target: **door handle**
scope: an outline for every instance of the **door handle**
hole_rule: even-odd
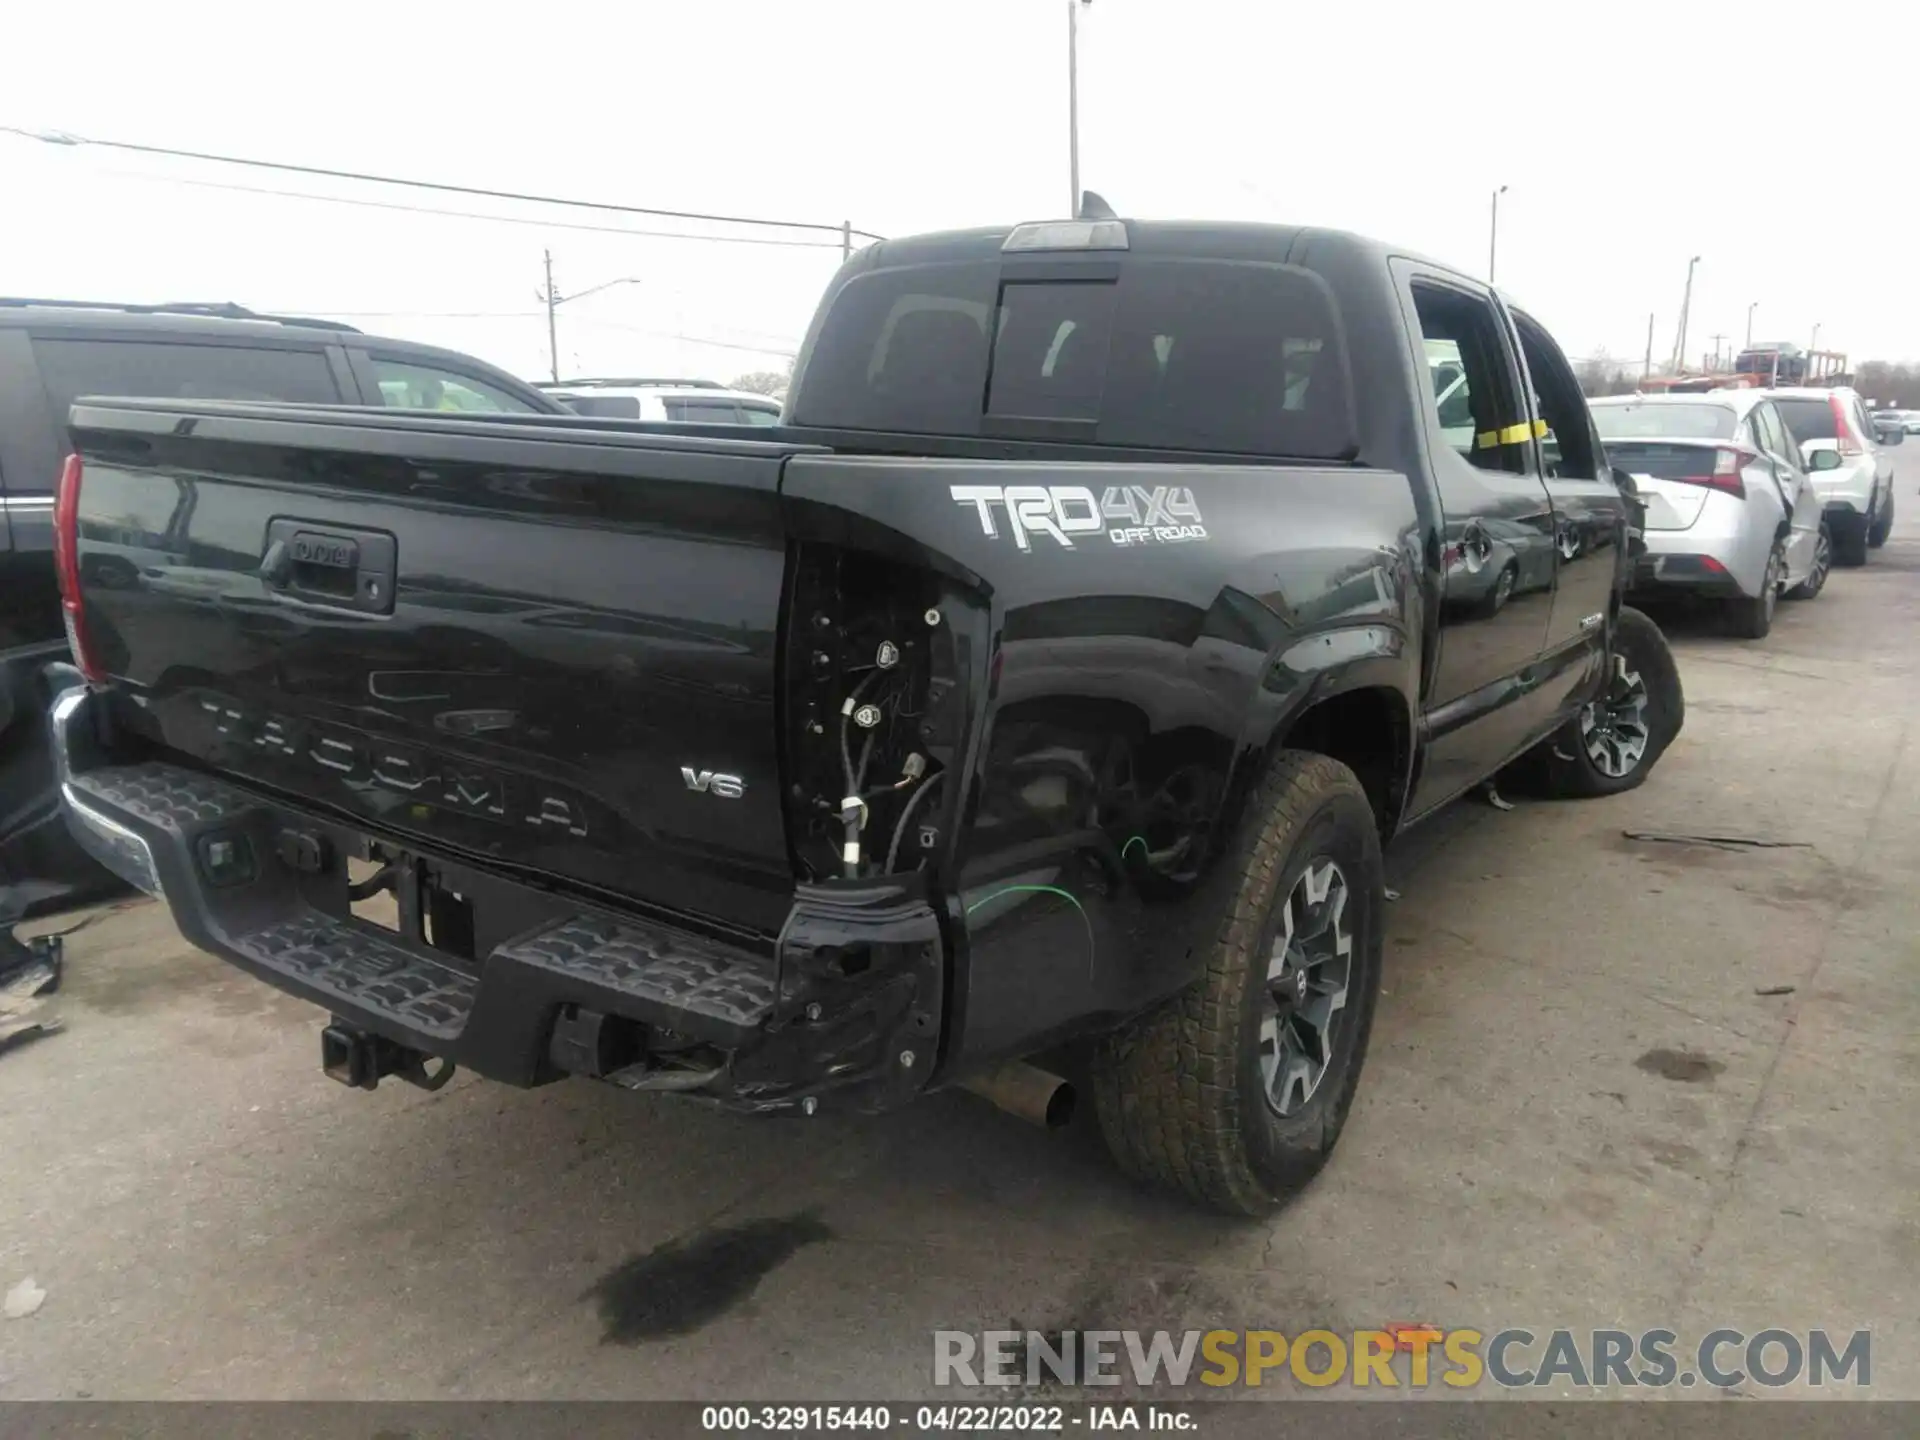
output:
[[[268,547],[258,571],[258,577],[271,588],[280,589],[286,586],[292,575],[293,562],[286,541],[276,538]]]
[[[269,522],[266,548],[257,572],[261,580],[277,594],[293,600],[378,614],[392,613],[396,580],[396,542],[391,533],[278,518]]]

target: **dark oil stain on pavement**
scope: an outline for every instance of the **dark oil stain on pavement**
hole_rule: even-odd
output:
[[[605,1276],[587,1294],[596,1299],[604,1330],[601,1343],[629,1345],[698,1331],[750,1296],[762,1279],[805,1245],[832,1238],[832,1232],[815,1214],[805,1212],[791,1216],[761,1219],[667,1243],[629,1260]]]
[[[1724,1063],[1693,1051],[1656,1048],[1646,1052],[1634,1062],[1637,1068],[1665,1079],[1683,1083],[1707,1083],[1725,1068]]]

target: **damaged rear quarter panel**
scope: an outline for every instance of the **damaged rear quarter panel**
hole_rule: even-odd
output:
[[[781,491],[793,528],[907,556],[963,582],[979,597],[989,638],[975,650],[977,706],[961,767],[956,829],[934,872],[953,940],[945,1075],[1109,1025],[1180,987],[1196,973],[1221,895],[1220,845],[1238,793],[1272,744],[1307,706],[1358,685],[1392,689],[1414,714],[1419,660],[1418,522],[1408,478],[1392,471],[1259,464],[940,460],[803,454],[788,461]]]

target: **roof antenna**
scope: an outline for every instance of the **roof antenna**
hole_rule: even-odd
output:
[[[1113,220],[1119,218],[1108,203],[1098,194],[1089,189],[1082,192],[1078,218],[1084,220]]]

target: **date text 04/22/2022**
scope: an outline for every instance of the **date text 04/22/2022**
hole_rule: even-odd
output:
[[[899,1429],[914,1433],[1019,1431],[1050,1434],[1065,1433],[1070,1427],[1094,1431],[1113,1430],[1190,1431],[1196,1428],[1196,1418],[1187,1411],[1159,1405],[1122,1403],[1084,1406],[960,1404],[921,1405],[909,1410],[880,1405],[723,1405],[702,1407],[701,1428],[709,1432],[814,1432],[822,1430],[880,1431]]]

